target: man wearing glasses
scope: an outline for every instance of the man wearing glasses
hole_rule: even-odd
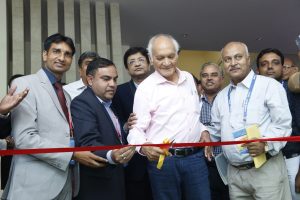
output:
[[[130,81],[120,85],[118,87],[112,103],[114,109],[121,122],[125,132],[128,133],[128,131],[131,127],[131,120],[135,120],[135,115],[136,114],[132,113],[133,107],[134,97],[136,89],[141,82],[149,76],[150,70],[150,62],[148,57],[148,53],[146,49],[142,47],[131,47],[125,52],[123,60],[124,60],[124,65],[129,74],[131,78]],[[127,199],[135,200],[144,199],[152,199],[152,195],[147,171],[146,167],[147,159],[139,154],[135,154],[128,164],[125,168],[126,196]]]

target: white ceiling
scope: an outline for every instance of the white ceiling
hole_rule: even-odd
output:
[[[106,0],[106,2],[118,2],[120,6],[120,10],[122,37],[122,44],[132,46],[146,46],[150,37],[158,33],[168,33],[174,36],[180,44],[182,49],[197,50],[212,50],[219,51],[228,41],[242,41],[247,44],[250,52],[257,52],[265,48],[271,47],[280,49],[284,54],[295,54],[297,50],[295,43],[295,39],[300,33],[300,0]],[[187,34],[187,38],[184,38],[184,34]]]

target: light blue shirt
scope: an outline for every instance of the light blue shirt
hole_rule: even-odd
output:
[[[230,141],[234,140],[233,132],[255,124],[258,125],[261,136],[266,138],[279,137],[286,137],[291,135],[291,115],[288,104],[286,93],[279,82],[270,78],[258,75],[249,101],[247,112],[246,123],[243,122],[244,107],[245,101],[254,73],[252,70],[243,81],[237,84],[236,86],[231,83],[218,94],[214,102],[212,109],[212,123],[208,128],[213,141]],[[240,154],[236,145],[228,145],[222,147],[225,154],[231,164],[236,165],[240,165],[252,161],[252,157],[248,153],[244,154]],[[286,142],[268,142],[269,152],[271,155],[275,155],[279,153],[281,149],[285,146]],[[231,104],[231,112],[229,111],[228,92],[231,86],[232,90],[230,94]]]

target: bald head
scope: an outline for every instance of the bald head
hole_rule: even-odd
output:
[[[221,57],[223,57],[223,52],[225,48],[230,48],[232,46],[239,45],[243,47],[247,56],[249,56],[248,48],[246,44],[241,42],[235,41],[233,41],[228,43],[222,48],[221,53]]]
[[[240,82],[247,76],[251,69],[250,66],[250,59],[247,46],[244,43],[240,42],[229,42],[229,43],[225,45],[221,52],[221,54],[224,65],[225,72],[227,73],[233,83],[236,84]]]
[[[283,72],[282,79],[283,80],[288,80],[290,77],[292,75],[298,71],[298,67],[294,64],[293,60],[289,58],[285,58],[284,60],[283,69],[282,74]]]

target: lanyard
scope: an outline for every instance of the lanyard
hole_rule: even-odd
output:
[[[256,79],[257,76],[255,74],[252,79],[251,84],[246,97],[244,106],[243,117],[243,121],[245,125],[246,122],[247,114],[247,110],[249,102],[253,89]],[[228,91],[228,101],[229,111],[231,114],[231,99],[230,94],[232,91],[232,87],[230,87]]]

